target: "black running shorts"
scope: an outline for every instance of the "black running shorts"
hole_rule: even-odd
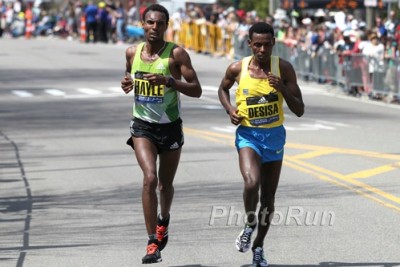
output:
[[[184,137],[182,129],[182,121],[180,118],[174,122],[163,124],[151,123],[141,120],[137,118],[133,118],[130,123],[130,128],[131,136],[135,137],[143,137],[149,139],[157,148],[159,154],[165,151],[173,151],[178,149],[182,147],[184,143]],[[134,145],[131,137],[125,142],[134,149]]]

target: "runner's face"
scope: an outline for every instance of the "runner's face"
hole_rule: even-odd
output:
[[[264,62],[269,59],[272,53],[272,50],[275,43],[275,38],[270,34],[257,33],[253,33],[252,39],[249,42],[249,46],[252,50],[253,54],[259,62]]]
[[[156,42],[164,39],[164,35],[167,28],[166,18],[164,14],[160,12],[156,11],[149,11],[146,15],[143,22],[142,23],[145,33],[146,40],[150,42]]]

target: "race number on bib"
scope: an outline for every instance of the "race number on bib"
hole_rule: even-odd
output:
[[[270,124],[274,122],[279,121],[279,114],[278,95],[274,93],[269,93],[271,94],[261,96],[251,97],[246,98],[247,111],[249,120],[252,125],[257,126],[263,125]]]
[[[142,75],[147,73],[145,72],[137,71],[134,75],[134,87],[135,97],[136,101],[143,103],[153,103],[160,104],[164,102],[164,85],[151,85],[148,80],[146,80]]]

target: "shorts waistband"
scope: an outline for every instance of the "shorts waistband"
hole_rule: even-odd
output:
[[[132,120],[136,122],[141,123],[145,125],[153,126],[162,128],[165,127],[169,127],[181,124],[182,122],[181,118],[179,118],[176,120],[172,122],[166,123],[154,123],[150,122],[137,118],[133,118]]]

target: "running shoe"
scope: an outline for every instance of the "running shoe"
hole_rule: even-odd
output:
[[[251,237],[252,233],[254,230],[253,228],[247,225],[246,225],[237,238],[235,244],[236,248],[239,252],[243,252],[243,253],[248,251],[250,247],[251,243]]]
[[[144,264],[157,263],[162,261],[161,254],[159,249],[158,242],[157,240],[150,240],[149,239],[148,244],[146,249],[147,253],[142,259],[142,263]]]
[[[266,258],[265,260],[264,252],[262,247],[257,247],[252,249],[253,251],[253,260],[252,267],[267,267],[268,265]]]
[[[161,220],[160,215],[160,213],[157,218],[157,224],[156,231],[157,237],[159,244],[159,250],[162,251],[165,247],[168,241],[168,234],[169,216],[168,219]]]

